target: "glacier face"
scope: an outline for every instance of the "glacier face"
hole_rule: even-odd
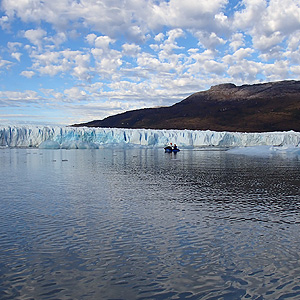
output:
[[[208,147],[212,146],[219,147],[234,147],[257,146],[267,145],[270,146],[283,146],[300,147],[300,133],[292,131],[284,132],[249,133],[205,131],[189,130],[161,130],[139,129],[99,128],[78,127],[76,128],[71,127],[29,126],[17,126],[10,125],[6,126],[0,126],[0,147],[34,147],[56,149],[75,149],[98,148],[110,146],[133,146],[162,147],[171,142],[177,144],[181,148]]]

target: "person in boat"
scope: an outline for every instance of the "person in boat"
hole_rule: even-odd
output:
[[[171,145],[167,145],[166,147],[163,148],[166,150],[172,150],[172,143],[169,144]]]

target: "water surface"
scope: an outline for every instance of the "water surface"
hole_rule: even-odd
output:
[[[225,151],[182,151],[176,155],[163,153],[160,149],[130,149],[66,150],[0,149],[0,299],[300,299],[300,190],[300,157],[289,158],[279,157],[251,157],[229,154]]]

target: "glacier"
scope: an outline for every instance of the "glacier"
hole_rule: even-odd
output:
[[[28,147],[56,149],[94,149],[113,146],[124,147],[136,146],[151,147],[162,147],[171,142],[177,144],[181,148],[212,147],[229,147],[270,146],[300,147],[300,133],[292,131],[282,132],[249,133],[233,132],[221,132],[206,130],[169,130],[135,129],[105,128],[73,127],[51,126],[17,125],[0,125],[0,147]]]

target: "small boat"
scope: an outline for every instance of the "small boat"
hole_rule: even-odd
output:
[[[176,153],[180,151],[180,149],[176,148],[175,149],[169,146],[168,146],[164,148],[166,154],[167,153],[172,153],[172,152]]]

